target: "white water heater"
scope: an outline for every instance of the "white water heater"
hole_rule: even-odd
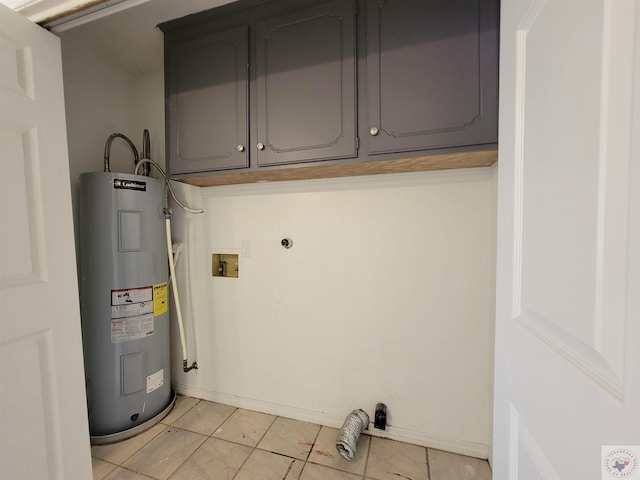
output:
[[[97,172],[82,174],[80,178],[80,281],[83,342],[89,422],[92,443],[108,443],[130,437],[160,421],[171,409],[175,400],[170,381],[170,336],[168,286],[168,261],[163,209],[164,182],[150,177],[120,173]]]

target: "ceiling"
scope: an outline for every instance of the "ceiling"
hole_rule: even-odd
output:
[[[163,69],[163,35],[156,25],[169,20],[230,3],[234,0],[0,0],[3,3],[36,22],[41,22],[48,28],[62,39],[63,53],[65,48],[89,48],[132,74],[138,75]],[[43,19],[50,19],[62,13],[63,17],[58,20],[42,22]]]
[[[85,14],[88,12],[98,11],[111,6],[122,3],[127,2],[127,0],[0,0],[1,3],[18,12],[36,23],[46,23],[51,19],[74,16],[81,12]]]

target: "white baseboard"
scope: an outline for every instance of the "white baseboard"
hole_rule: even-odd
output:
[[[238,408],[248,409],[269,414],[317,424],[335,428],[341,428],[345,417],[290,406],[237,396],[181,384],[173,384],[174,390],[180,394],[228,405]],[[427,433],[390,425],[384,431],[375,429],[372,422],[370,428],[366,433],[372,436],[381,437],[468,456],[487,460],[489,452],[489,446],[464,440],[439,436]]]

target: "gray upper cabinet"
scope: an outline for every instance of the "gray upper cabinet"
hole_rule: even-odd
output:
[[[497,29],[498,9],[497,0],[366,0],[366,99],[367,117],[363,129],[369,154],[392,153],[492,143],[497,143]]]
[[[168,130],[167,134],[170,174],[179,174],[206,171],[243,168],[249,166],[248,127],[248,26],[241,26],[232,29],[172,44],[167,47],[167,110]]]
[[[352,157],[357,155],[356,140],[356,93],[355,5],[353,1],[338,0],[256,22],[256,71],[257,165],[262,166]]]
[[[167,158],[171,175],[177,178],[208,172],[259,172],[313,162],[326,164],[402,158],[489,148],[497,143],[498,0],[242,0],[160,25],[165,35]]]

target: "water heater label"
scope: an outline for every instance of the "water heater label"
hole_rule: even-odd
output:
[[[116,290],[111,290],[111,343],[120,343],[140,339],[154,334],[154,307],[152,287],[144,287],[143,288]]]
[[[139,288],[118,290],[112,290],[111,293],[112,298],[111,305],[123,305],[144,302],[152,302],[152,286]]]
[[[157,372],[151,375],[147,376],[147,386],[146,393],[150,393],[159,388],[164,384],[164,370],[162,369]]]
[[[154,334],[154,317],[152,312],[147,314],[133,317],[117,318],[111,318],[111,343],[120,343],[144,338]]]
[[[168,294],[167,281],[153,286],[153,310],[154,316],[158,316],[167,312],[168,308]]]
[[[141,191],[146,191],[146,182],[137,181],[121,179],[115,178],[113,184],[115,189],[125,189]]]

